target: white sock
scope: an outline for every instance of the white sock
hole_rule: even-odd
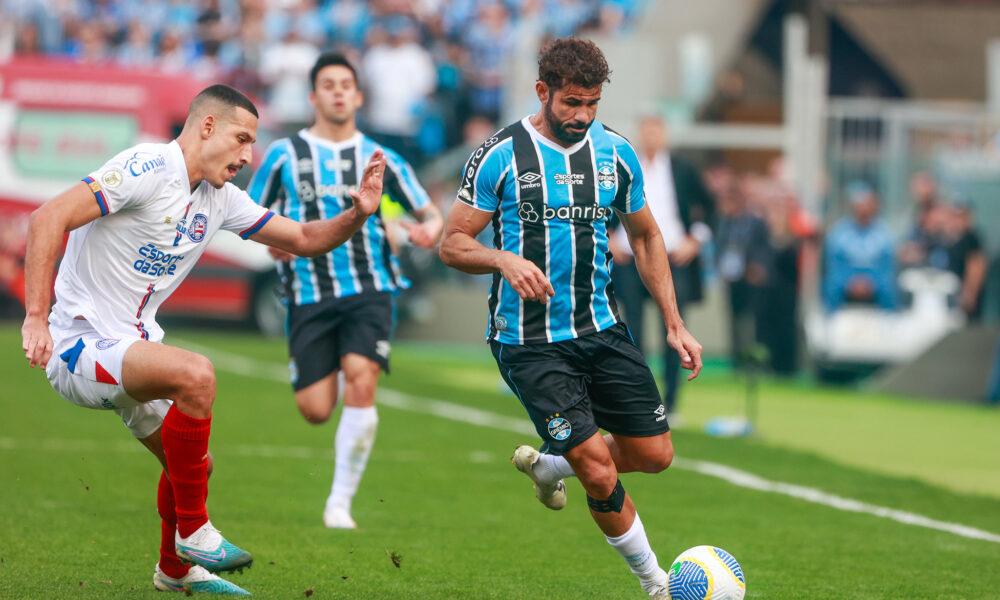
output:
[[[644,589],[657,585],[664,585],[666,579],[665,574],[658,564],[657,558],[650,546],[643,525],[637,513],[629,530],[619,537],[606,537],[608,542],[624,559],[633,573],[637,575]]]
[[[575,475],[567,460],[562,456],[555,456],[543,453],[539,457],[538,461],[533,465],[532,470],[536,477],[544,483],[554,483],[558,481]]]
[[[351,504],[367,464],[374,443],[378,420],[376,407],[359,407],[343,406],[335,440],[335,462],[334,477],[329,498],[327,502],[327,507],[338,506],[350,512]]]

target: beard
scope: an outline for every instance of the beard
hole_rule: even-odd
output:
[[[561,141],[570,144],[574,144],[581,141],[585,138],[591,124],[577,121],[566,123],[561,122],[554,114],[551,109],[552,101],[551,96],[544,109],[544,115],[550,130],[555,137]],[[581,128],[583,131],[579,133],[569,131],[567,127]]]

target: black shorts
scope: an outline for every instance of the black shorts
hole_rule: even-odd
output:
[[[355,353],[366,357],[379,364],[385,372],[389,372],[390,339],[393,327],[393,302],[390,292],[376,292],[323,300],[317,303],[289,307],[289,350],[291,361],[292,384],[295,392],[305,388],[340,368],[341,357],[349,353]]]
[[[542,451],[561,456],[602,429],[614,434],[637,437],[655,436],[669,431],[665,410],[653,377],[642,355],[623,324],[619,323],[608,329],[575,339],[552,343],[520,345],[489,342],[503,378],[525,407],[543,443]]]

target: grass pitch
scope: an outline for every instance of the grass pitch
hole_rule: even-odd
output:
[[[546,510],[534,499],[529,481],[507,462],[518,443],[536,443],[532,436],[456,420],[461,414],[430,415],[418,409],[429,401],[411,399],[409,410],[382,404],[377,443],[354,508],[359,531],[329,531],[321,525],[321,510],[331,482],[334,423],[311,427],[297,414],[289,386],[280,380],[285,360],[284,343],[251,336],[184,332],[167,341],[222,352],[216,361],[219,383],[211,448],[216,461],[208,505],[214,522],[235,543],[255,553],[254,569],[231,579],[262,598],[643,598],[636,581],[590,520],[579,484],[569,481],[569,506],[559,513]],[[113,414],[74,407],[56,396],[39,371],[29,371],[22,357],[18,327],[0,326],[0,586],[0,598],[162,598],[150,584],[158,546],[155,489],[159,471],[156,460],[135,442]],[[939,405],[778,383],[763,384],[758,435],[748,439],[715,439],[697,432],[706,417],[740,410],[741,387],[725,375],[709,373],[684,389],[683,405],[689,426],[673,433],[678,457],[721,463],[772,480],[807,486],[844,497],[1000,534],[1000,412],[959,405]],[[740,487],[688,470],[672,468],[660,476],[624,475],[662,565],[688,546],[713,543],[735,554],[747,574],[749,599],[1000,599],[1000,545]],[[524,420],[519,402],[501,389],[486,345],[474,349],[399,343],[394,351],[392,375],[383,386],[416,398],[433,399]]]

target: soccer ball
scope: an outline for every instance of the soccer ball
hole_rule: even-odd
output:
[[[685,550],[673,561],[668,574],[668,588],[671,600],[743,600],[746,590],[744,572],[734,557],[724,550],[712,546],[702,545]]]

